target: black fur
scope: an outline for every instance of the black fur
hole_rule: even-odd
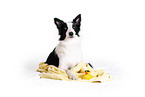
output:
[[[79,14],[74,20],[73,18],[73,23],[72,21],[73,25],[72,27],[75,31],[77,36],[79,36],[79,34],[81,23],[81,14]]]
[[[93,67],[90,63],[89,63],[87,64],[91,66],[90,67],[94,68]]]
[[[59,39],[60,41],[65,39],[66,37],[66,33],[68,28],[66,23],[61,20],[57,18],[54,18],[54,21],[58,29],[60,37]]]
[[[55,51],[55,48],[50,54],[48,57],[46,62],[44,62],[50,65],[53,65],[57,67],[59,66],[59,60],[58,56]]]

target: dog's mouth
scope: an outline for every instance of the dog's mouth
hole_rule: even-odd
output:
[[[69,38],[74,38],[74,36],[69,36]]]

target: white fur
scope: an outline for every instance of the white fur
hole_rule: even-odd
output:
[[[66,24],[68,25],[68,29],[66,33],[66,37],[62,42],[61,40],[57,46],[56,45],[56,50],[55,50],[59,58],[59,68],[66,70],[67,70],[68,75],[69,73],[70,78],[75,79],[76,79],[76,78],[69,69],[70,69],[76,65],[77,64],[81,62],[82,58],[81,46],[80,42],[80,38],[76,35],[75,34],[75,33],[71,25],[73,24],[71,23]],[[73,32],[74,33],[73,37],[74,35],[74,38],[70,38],[68,34],[69,32]]]
[[[58,45],[56,47],[56,52],[59,58],[59,67],[66,70],[67,69],[74,67],[74,66],[80,62],[82,58],[81,57],[81,50],[80,41],[78,37],[70,39],[63,40],[65,41],[60,41]]]
[[[72,23],[70,22],[67,23],[68,29],[66,33],[66,38],[69,39],[69,32],[73,32],[74,36],[74,38],[77,37],[79,37],[75,35],[75,32],[73,28],[72,27]]]

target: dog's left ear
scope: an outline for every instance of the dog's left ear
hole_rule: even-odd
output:
[[[56,24],[57,28],[59,28],[65,23],[63,21],[57,18],[54,18],[54,23]]]
[[[74,20],[73,18],[73,23],[77,24],[75,25],[80,25],[81,21],[81,14],[79,14]]]

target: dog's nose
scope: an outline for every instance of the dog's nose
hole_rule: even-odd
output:
[[[69,32],[69,35],[72,36],[73,36],[73,32]]]

